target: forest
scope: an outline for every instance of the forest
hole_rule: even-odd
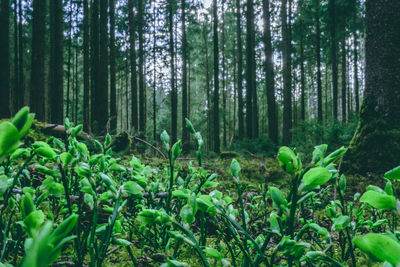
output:
[[[91,266],[202,266],[206,267],[289,266],[368,266],[399,267],[400,260],[400,0],[0,0],[0,267]]]

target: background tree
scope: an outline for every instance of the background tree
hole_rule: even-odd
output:
[[[0,95],[1,93],[0,102],[0,118],[6,118],[10,116],[10,61],[9,54],[10,50],[9,39],[9,28],[10,23],[9,19],[10,15],[10,5],[8,0],[1,0],[0,3],[0,58],[2,59],[0,63]]]

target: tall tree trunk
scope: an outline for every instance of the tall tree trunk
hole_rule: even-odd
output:
[[[240,0],[236,0],[236,28],[237,50],[237,60],[238,68],[237,81],[238,103],[238,140],[242,140],[244,136],[244,123],[243,100],[243,59],[242,42],[241,15],[241,11]]]
[[[223,12],[222,17],[222,26],[221,24],[222,30],[222,42],[221,46],[222,54],[222,100],[223,120],[223,147],[224,149],[227,145],[227,117],[226,119],[227,113],[227,105],[226,78],[225,51],[225,17]],[[225,0],[223,0],[222,3],[222,10],[225,10]]]
[[[187,86],[187,50],[186,27],[186,13],[185,0],[181,0],[181,11],[182,27],[181,31],[182,31],[182,84],[182,144],[183,152],[189,152],[189,134],[187,129],[185,120],[188,116],[188,106],[187,99],[188,101]]]
[[[19,66],[19,88],[18,95],[19,99],[18,104],[19,102],[18,107],[20,107],[24,106],[25,98],[25,88],[24,77],[25,79],[24,70],[24,60],[23,62],[24,56],[24,49],[23,42],[24,44],[23,35],[23,21],[22,0],[18,0],[18,14],[19,12],[18,21],[18,26],[19,30],[18,31],[19,36],[18,39],[19,39],[18,46],[19,53],[18,57],[19,61],[18,68]]]
[[[118,117],[117,111],[116,80],[116,60],[115,55],[116,51],[115,44],[115,0],[109,0],[109,4],[110,34],[110,42],[109,46],[110,52],[110,132],[115,133],[117,129],[117,123]]]
[[[91,39],[91,86],[91,130],[93,131],[97,130],[97,126],[95,122],[96,118],[97,106],[96,108],[97,101],[95,100],[97,93],[97,87],[99,83],[99,0],[92,0],[91,9],[91,25],[90,23],[91,35],[90,37]]]
[[[144,50],[143,45],[144,41],[143,32],[144,11],[143,0],[138,0],[138,23],[139,45],[139,63],[138,68],[139,66],[139,130],[144,137],[146,133],[145,121],[146,123],[146,115],[145,104],[146,100],[145,95],[145,91],[144,68]]]
[[[381,174],[399,165],[400,145],[400,39],[399,31],[400,19],[398,12],[400,8],[400,1],[394,0],[366,0],[366,32],[365,55],[366,62],[365,75],[365,90],[364,99],[361,107],[359,125],[345,157],[345,169],[348,173],[353,172],[360,174],[372,173]]]
[[[83,3],[84,17],[83,26],[84,30],[83,43],[83,76],[84,84],[83,107],[83,125],[86,132],[90,131],[90,106],[89,98],[90,100],[89,67],[89,11],[88,0],[84,0]]]
[[[63,101],[64,97],[63,92],[63,75],[64,71],[63,66],[64,66],[63,55],[63,5],[62,0],[51,0],[50,3],[50,59],[49,73],[50,79],[49,83],[50,97],[50,122],[58,124],[62,124],[64,119],[63,106]]]
[[[329,5],[330,29],[330,49],[331,49],[330,53],[332,68],[332,82],[333,104],[333,116],[334,120],[338,120],[338,73],[337,54],[337,50],[336,27],[336,15],[335,0],[329,0]]]
[[[317,71],[317,105],[318,123],[322,123],[323,118],[322,105],[322,91],[321,70],[321,62],[320,41],[320,18],[319,20],[320,14],[319,16],[320,8],[320,1],[316,0],[315,8],[316,8],[315,14],[316,32],[316,49]]]
[[[358,68],[358,46],[357,35],[355,31],[354,36],[354,45],[353,43],[354,51],[354,86],[355,98],[356,110],[357,116],[360,109],[360,104],[359,87]]]
[[[177,107],[178,103],[177,98],[177,91],[175,81],[175,57],[174,40],[173,23],[174,23],[173,19],[174,15],[173,4],[173,0],[168,0],[168,20],[169,42],[170,64],[171,78],[170,76],[171,98],[171,140],[172,144],[176,142],[177,138]]]
[[[33,9],[32,36],[32,53],[31,76],[31,84],[30,103],[32,112],[36,113],[36,118],[39,120],[45,120],[45,90],[44,79],[45,73],[44,69],[45,51],[45,30],[46,0],[33,0]],[[6,58],[8,58],[8,52]]]
[[[213,39],[214,73],[214,91],[213,112],[214,110],[213,119],[213,126],[214,152],[219,153],[220,151],[220,140],[219,105],[219,56],[218,47],[219,49],[218,40],[218,11],[217,0],[213,0]]]
[[[342,73],[341,77],[342,87],[342,92],[341,96],[342,100],[342,122],[345,123],[347,114],[346,111],[346,99],[347,85],[346,81],[347,77],[346,70],[346,63],[347,65],[346,58],[346,47],[345,38],[344,36],[341,42],[342,57],[341,67]]]
[[[306,100],[305,93],[306,95],[305,88],[305,76],[304,57],[304,39],[303,32],[301,33],[300,48],[300,65],[301,93],[301,120],[304,121],[305,121],[306,117]]]
[[[68,48],[68,53],[67,72],[67,96],[66,103],[67,101],[66,112],[66,116],[70,118],[70,109],[71,103],[70,98],[71,78],[71,68],[72,48],[73,31],[72,22],[72,0],[69,3],[69,29]]]
[[[211,113],[211,109],[210,84],[210,80],[209,59],[208,48],[207,35],[208,31],[207,33],[206,23],[204,23],[202,34],[203,36],[204,45],[205,53],[206,81],[206,89],[207,109],[207,135],[208,147],[210,150],[212,149],[211,144],[212,144],[211,127],[211,118],[212,114]]]
[[[276,103],[275,94],[275,86],[274,65],[272,55],[272,46],[270,14],[270,0],[263,0],[263,8],[264,38],[264,45],[265,61],[264,68],[266,79],[265,83],[266,85],[266,91],[268,111],[268,129],[269,137],[276,145],[278,142],[278,120]]]
[[[134,13],[133,8],[134,10],[134,5],[133,0],[128,0],[128,6],[129,32],[130,54],[130,66],[131,84],[132,100],[131,98],[132,103],[131,114],[132,126],[136,132],[138,129],[138,111],[137,100],[138,102],[137,95],[137,81],[136,58],[135,35],[135,28]]]
[[[282,0],[281,12],[282,28],[282,40],[283,74],[283,96],[284,100],[283,115],[283,138],[282,140],[284,145],[289,145],[291,141],[291,133],[290,131],[292,127],[292,104],[291,81],[291,53],[290,49],[291,45],[290,34],[288,25],[287,20],[287,0]]]
[[[157,110],[156,97],[157,75],[156,54],[156,23],[157,19],[156,14],[156,0],[154,0],[153,3],[153,16],[154,20],[153,29],[153,69],[154,67],[153,76],[153,137],[154,141],[158,140],[157,135],[157,127],[156,114]]]
[[[9,54],[10,50],[9,39],[9,32],[10,24],[9,19],[10,9],[9,0],[0,0],[0,59],[1,57],[0,66],[0,118],[8,118],[10,115],[10,61]],[[35,18],[37,19],[37,15]],[[37,12],[34,13],[37,14]]]
[[[17,4],[17,0],[14,0],[13,3],[14,8],[13,17],[14,32],[13,36],[14,38],[14,67],[13,88],[11,96],[11,99],[13,103],[12,108],[12,113],[15,114],[18,110],[20,107],[19,102],[20,98],[19,93],[19,68],[18,63],[19,65],[18,50],[18,15]]]

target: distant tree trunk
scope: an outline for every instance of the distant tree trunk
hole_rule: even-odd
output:
[[[341,42],[342,58],[341,67],[342,73],[341,77],[342,87],[342,96],[341,94],[342,102],[342,122],[345,123],[347,114],[346,111],[346,97],[347,87],[346,78],[347,80],[346,67],[347,64],[346,59],[346,45],[345,38],[344,36]]]
[[[282,28],[282,40],[283,72],[283,96],[284,100],[283,115],[283,138],[282,140],[284,145],[289,145],[291,141],[291,133],[290,131],[292,127],[292,104],[291,81],[291,53],[290,49],[291,45],[290,34],[288,25],[287,20],[287,0],[282,0],[281,12]]]
[[[11,95],[11,99],[13,103],[12,108],[12,113],[15,114],[18,110],[20,107],[19,103],[20,99],[19,90],[20,90],[19,85],[19,72],[18,43],[18,19],[17,0],[13,0],[14,10],[13,15],[14,33],[13,35],[14,39],[14,70],[13,85],[13,89]]]
[[[219,105],[219,58],[218,47],[219,49],[218,40],[218,11],[217,0],[213,0],[213,38],[214,74],[214,95],[213,112],[214,110],[213,118],[214,148],[214,152],[219,153],[220,151],[220,140]]]
[[[99,77],[95,95],[94,94],[95,105],[95,109],[93,114],[94,118],[97,123],[97,129],[96,133],[105,133],[107,125],[108,119],[108,48],[107,19],[108,21],[107,12],[107,0],[100,0],[100,43],[99,66]]]
[[[206,89],[207,109],[207,134],[208,148],[211,149],[212,138],[211,133],[211,107],[210,86],[210,80],[209,59],[208,49],[207,34],[207,30],[206,25],[204,22],[203,31],[203,38],[205,51],[206,79]]]
[[[75,104],[74,105],[75,110],[74,112],[75,116],[74,120],[75,124],[78,124],[78,120],[79,102],[78,100],[79,96],[79,92],[80,88],[79,86],[80,84],[78,74],[78,60],[79,56],[78,55],[80,51],[79,50],[77,45],[76,44],[75,51],[75,81],[74,92],[75,96],[74,100]],[[77,7],[77,15],[78,13],[78,5]]]
[[[89,11],[88,0],[84,0],[83,3],[84,17],[83,26],[84,30],[83,37],[83,76],[84,84],[83,107],[83,125],[86,132],[90,132],[90,104],[89,99],[90,99],[89,69]]]
[[[9,23],[10,15],[10,9],[9,0],[0,0],[0,59],[1,57],[0,66],[0,118],[8,118],[10,115],[10,61],[9,54],[10,50],[9,39],[9,35],[10,21]]]
[[[337,55],[337,51],[336,28],[336,21],[335,0],[329,0],[328,9],[329,7],[330,27],[330,49],[331,49],[330,53],[332,68],[332,83],[333,103],[333,116],[334,120],[338,120],[338,74]]]
[[[241,15],[241,11],[240,0],[236,0],[236,28],[237,50],[237,62],[238,66],[237,81],[238,103],[238,140],[242,140],[244,136],[244,124],[243,101],[243,57],[242,44]]]
[[[153,1],[154,4],[153,7],[153,16],[154,20],[153,29],[153,66],[154,70],[153,73],[153,137],[154,141],[158,141],[157,132],[157,127],[156,114],[157,110],[156,97],[157,76],[156,53],[156,6],[156,0]]]
[[[22,28],[23,23],[22,2],[22,0],[18,0],[18,14],[19,12],[18,21],[18,29],[19,27],[18,33],[19,35],[18,40],[19,38],[18,47],[19,53],[18,57],[19,61],[18,68],[19,66],[19,86],[18,97],[19,99],[18,104],[19,102],[18,107],[20,107],[24,106],[25,91],[24,74],[24,49],[23,42],[24,44],[23,35],[23,26]]]
[[[182,52],[182,144],[183,152],[189,152],[189,134],[186,125],[185,118],[188,118],[188,106],[187,99],[188,101],[187,79],[187,50],[186,27],[186,19],[185,0],[181,0],[181,11],[182,27],[181,32],[182,30],[182,48],[181,46]]]
[[[254,9],[254,5],[253,0],[247,0],[246,19],[246,100],[247,104],[246,111],[247,115],[246,119],[247,123],[247,137],[251,139],[258,137],[258,121],[257,94],[256,90],[255,59],[255,48]]]
[[[139,130],[144,137],[146,134],[146,126],[145,128],[146,120],[146,113],[145,106],[146,102],[145,93],[144,67],[144,53],[143,42],[144,44],[143,31],[144,12],[143,1],[145,0],[138,0],[138,24],[139,46],[139,66],[138,64],[139,70]]]
[[[110,42],[109,46],[110,52],[110,132],[115,133],[117,129],[117,123],[118,117],[117,111],[116,80],[116,60],[115,55],[116,51],[115,44],[115,0],[109,0],[110,32]]]
[[[329,79],[328,74],[328,67],[326,63],[325,68],[325,120],[327,123],[328,119],[328,102],[329,88],[328,77]]]
[[[168,20],[169,42],[170,64],[171,77],[170,75],[171,98],[171,144],[175,143],[177,139],[177,107],[178,103],[177,98],[177,91],[175,81],[175,56],[174,41],[173,22],[174,24],[173,18],[174,14],[173,5],[173,0],[168,0]]]
[[[316,49],[317,71],[317,105],[318,123],[322,123],[323,119],[322,104],[322,91],[321,70],[321,62],[320,41],[320,20],[319,16],[320,8],[320,1],[316,0],[315,8],[316,8],[315,14],[316,32]]]
[[[278,122],[276,102],[275,95],[275,88],[274,65],[272,55],[272,42],[271,33],[270,10],[270,0],[263,0],[263,8],[264,38],[263,37],[264,43],[265,62],[264,66],[265,70],[265,76],[266,91],[268,111],[268,129],[269,137],[276,145],[278,142]]]
[[[50,81],[49,85],[50,95],[50,122],[58,124],[62,124],[64,119],[63,106],[63,101],[64,97],[63,92],[63,76],[64,72],[63,49],[63,5],[62,0],[51,0],[50,3],[50,59],[49,73]]]
[[[32,31],[32,52],[31,75],[31,84],[30,103],[32,112],[36,113],[36,117],[38,120],[45,121],[45,92],[44,77],[45,73],[44,71],[45,49],[45,28],[46,6],[46,0],[33,0]],[[8,58],[8,52],[6,58]]]
[[[97,109],[96,105],[97,103],[96,99],[97,91],[97,87],[99,83],[99,0],[92,0],[91,9],[91,20],[90,24],[91,34],[90,39],[91,37],[91,97],[91,130],[93,131],[97,130],[97,123],[95,123]]]
[[[400,0],[366,0],[366,32],[365,55],[366,62],[365,75],[365,90],[364,99],[361,107],[359,125],[345,157],[345,171],[360,174],[374,173],[381,174],[399,165],[400,145],[400,39],[399,31],[400,17],[398,12],[400,8]]]
[[[227,117],[226,119],[227,113],[227,106],[226,77],[225,50],[225,17],[223,12],[222,17],[222,26],[221,24],[222,30],[222,43],[221,47],[222,53],[222,100],[223,120],[223,147],[224,149],[227,145]],[[225,0],[223,0],[222,3],[222,10],[225,10]]]
[[[300,48],[300,76],[301,82],[301,120],[304,121],[305,121],[306,117],[306,104],[305,93],[306,95],[305,88],[305,76],[304,57],[304,39],[303,32],[301,33]]]
[[[360,109],[360,104],[359,87],[358,68],[358,46],[357,35],[355,31],[354,36],[354,45],[353,43],[354,51],[354,86],[355,98],[356,110],[357,116]]]
[[[71,103],[70,98],[71,78],[71,68],[72,48],[73,31],[72,24],[72,0],[69,3],[69,29],[68,48],[68,53],[67,72],[67,91],[66,96],[67,94],[66,100],[67,104],[66,109],[66,116],[70,118],[70,109]]]
[[[136,58],[135,35],[135,31],[134,10],[133,12],[134,7],[133,0],[128,0],[128,6],[129,28],[129,32],[130,54],[130,67],[131,81],[132,103],[131,115],[132,125],[135,131],[139,130],[138,129],[138,111],[137,100],[138,102],[137,95],[137,81]]]

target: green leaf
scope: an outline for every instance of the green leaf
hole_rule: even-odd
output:
[[[230,168],[232,175],[235,179],[239,179],[239,177],[241,169],[239,162],[235,159],[232,159],[232,161],[230,167]]]
[[[178,141],[173,145],[171,150],[172,154],[172,160],[173,162],[178,158],[182,151],[181,146],[181,140]]]
[[[21,108],[15,115],[12,121],[12,122],[19,132],[22,129],[27,121],[29,112],[29,107],[25,106],[26,107]]]
[[[80,124],[75,127],[71,129],[71,137],[74,138],[80,135],[83,129],[83,126],[84,125]]]
[[[384,176],[389,179],[393,180],[397,180],[400,179],[400,166],[399,166],[395,168],[387,172],[386,172]]]
[[[59,225],[52,233],[50,237],[50,241],[53,245],[57,245],[59,242],[60,241],[69,234],[75,226],[77,222],[78,218],[78,215],[74,214],[72,214]]]
[[[4,193],[5,193],[9,185],[8,182],[8,177],[5,175],[1,175],[0,178],[0,199]]]
[[[302,181],[305,186],[304,185],[304,190],[312,190],[318,187],[319,186],[324,184],[329,181],[333,174],[326,169],[322,167],[316,167],[311,169],[305,173],[302,179]]]
[[[328,146],[325,144],[321,144],[323,145],[315,146],[313,153],[313,155],[312,162],[314,162],[316,164],[318,164],[324,157]]]
[[[191,132],[189,133],[195,134],[196,131],[195,130],[193,126],[193,125],[189,119],[185,118],[186,124],[186,128]]]
[[[25,148],[19,148],[15,150],[11,156],[11,159],[14,160],[25,156],[26,157],[30,156],[29,155],[29,153],[27,149]]]
[[[276,212],[271,212],[269,219],[270,223],[270,227],[273,232],[280,233],[280,228],[278,220],[278,216]]]
[[[43,146],[38,148],[34,150],[38,155],[43,157],[45,158],[52,159],[57,156],[57,155],[53,149],[49,146]]]
[[[20,131],[19,132],[19,136],[17,137],[21,138],[25,136],[30,129],[34,119],[35,115],[36,114],[31,113],[29,114],[28,115],[26,121],[24,125]]]
[[[292,174],[296,171],[297,171],[298,163],[298,158],[293,151],[293,150],[286,146],[284,146],[280,148],[278,152],[278,160],[280,164],[281,167],[284,168],[287,173]]]
[[[215,259],[220,260],[224,259],[223,258],[223,254],[221,253],[217,250],[213,248],[207,247],[204,249],[203,250],[204,252]]]
[[[283,194],[277,187],[269,186],[268,189],[269,194],[270,194],[273,201],[276,205],[279,208],[281,204],[282,205],[286,207],[287,207],[288,203]]]
[[[160,136],[160,138],[167,150],[169,150],[169,144],[170,138],[167,132],[164,130]]]
[[[24,218],[23,222],[27,232],[29,233],[31,237],[34,237],[36,233],[45,220],[45,216],[41,210],[36,210],[32,212],[29,215]]]
[[[184,222],[188,224],[192,224],[195,220],[193,207],[188,204],[187,204],[183,206],[180,212],[180,216]]]
[[[350,224],[350,220],[349,216],[342,215],[337,218],[334,219],[334,227],[336,231],[340,231],[344,229]]]
[[[129,181],[125,183],[123,187],[125,192],[130,195],[133,196],[138,197],[142,197],[142,194],[143,188],[135,182],[131,181]]]
[[[126,246],[130,246],[132,243],[130,241],[123,239],[116,238],[113,240],[115,244],[120,245],[125,247]]]
[[[347,148],[344,148],[342,145],[342,147],[333,152],[326,157],[323,162],[324,166],[328,166],[331,163],[340,158],[347,152]]]
[[[73,160],[73,156],[68,152],[64,152],[60,155],[60,159],[64,166],[65,166],[69,165],[72,161]]]
[[[400,246],[399,242],[386,235],[382,234],[372,233],[367,234],[353,239],[354,244],[362,251],[371,257],[372,259],[382,261],[380,262],[386,261],[390,263],[396,267],[400,262]]]
[[[33,200],[30,194],[24,194],[21,201],[21,209],[22,217],[24,218],[34,211],[35,211],[35,208]]]
[[[362,196],[359,202],[363,202],[367,203],[373,207],[377,209],[381,209],[392,210],[396,209],[396,198],[393,196],[376,192],[377,191],[366,191]]]
[[[0,124],[0,159],[5,156],[6,156],[11,153],[11,152],[17,148],[19,139],[18,132],[17,128],[10,122],[6,121],[5,121],[1,123]]]

